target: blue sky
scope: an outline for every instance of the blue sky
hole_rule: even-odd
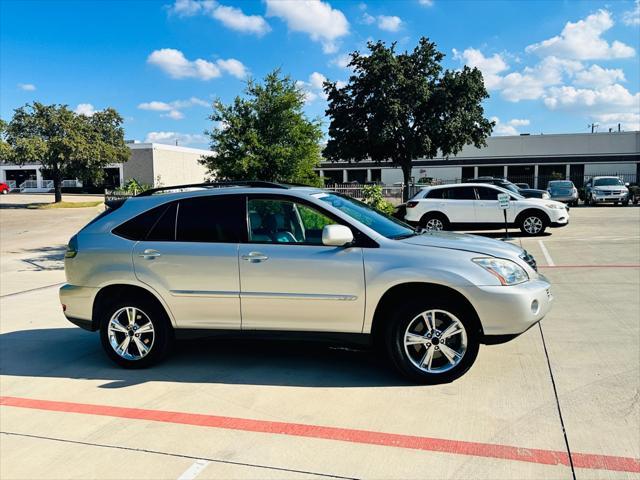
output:
[[[202,147],[208,144],[203,132],[213,126],[208,119],[210,101],[217,96],[227,102],[242,91],[247,76],[261,77],[278,66],[307,90],[307,114],[324,118],[325,100],[319,87],[323,79],[345,81],[350,74],[343,62],[348,51],[364,50],[367,40],[397,41],[400,49],[413,48],[420,36],[428,36],[446,56],[445,67],[455,69],[465,64],[481,68],[492,97],[485,104],[486,115],[498,121],[494,134],[586,132],[591,121],[599,124],[600,132],[620,122],[625,130],[640,130],[640,7],[638,0],[596,1],[505,1],[405,0],[386,1],[290,0],[239,1],[235,0],[121,1],[0,1],[0,117],[9,121],[14,108],[35,100],[47,103],[63,103],[85,114],[111,105],[125,117],[126,138]]]

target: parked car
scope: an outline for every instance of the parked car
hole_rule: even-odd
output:
[[[3,182],[0,182],[0,193],[3,194],[8,194],[10,190],[10,189],[9,185]]]
[[[527,183],[514,183],[514,184],[518,189],[523,190],[521,189],[529,190],[530,188],[529,184]]]
[[[397,369],[412,380],[424,383],[448,382],[465,373],[475,361],[481,343],[501,343],[519,335],[542,319],[554,303],[549,282],[538,273],[534,258],[518,246],[486,238],[443,232],[420,233],[352,198],[315,188],[289,187],[263,182],[241,182],[227,189],[215,184],[192,185],[186,190],[155,189],[126,200],[89,223],[70,240],[65,256],[66,284],[59,290],[63,311],[70,321],[86,330],[99,331],[102,345],[110,359],[126,368],[146,367],[159,361],[169,352],[174,337],[196,331],[207,335],[284,336],[289,338],[334,337],[354,339],[381,346]]]
[[[572,181],[568,180],[554,180],[548,182],[548,191],[552,200],[562,202],[572,206],[577,206],[579,201],[578,196],[578,191]]]
[[[618,177],[612,176],[599,176],[589,179],[585,185],[585,204],[594,206],[600,203],[613,203],[617,206],[619,202],[626,207],[629,203],[629,191],[623,182]]]
[[[532,198],[549,199],[550,197],[549,193],[545,190],[533,189],[526,189],[517,187],[515,184],[503,178],[493,177],[479,177],[475,179],[468,180],[464,183],[486,183],[498,186],[519,194],[527,198]]]
[[[562,227],[568,224],[569,214],[565,205],[559,202],[525,197],[512,191],[494,185],[478,183],[436,186],[424,188],[410,200],[406,204],[405,220],[412,225],[428,230],[471,229],[495,229],[504,228],[504,212],[499,208],[498,195],[506,192],[510,198],[510,207],[507,211],[507,222],[510,227],[518,227],[525,235],[541,235],[547,227]]]

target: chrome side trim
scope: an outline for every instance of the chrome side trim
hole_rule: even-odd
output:
[[[321,300],[344,301],[355,301],[358,297],[354,295],[319,294],[288,293],[272,292],[241,292],[240,294],[241,298],[265,298],[276,299],[299,300]]]
[[[201,297],[224,298],[238,298],[241,292],[235,291],[211,291],[189,290],[171,290],[170,292],[172,296],[195,297]]]

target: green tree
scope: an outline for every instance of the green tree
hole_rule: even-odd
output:
[[[7,141],[7,124],[4,120],[0,119],[0,163],[10,163],[12,151]]]
[[[220,180],[261,180],[320,185],[321,181],[314,169],[321,160],[320,143],[322,136],[320,120],[308,120],[303,111],[305,93],[287,76],[281,76],[280,70],[276,69],[267,75],[261,84],[249,79],[243,97],[237,96],[231,104],[226,105],[219,99],[213,103],[214,112],[209,118],[218,125],[208,132],[212,154],[200,160],[208,169],[211,175]]]
[[[389,161],[402,169],[405,186],[410,181],[412,161],[422,157],[432,158],[439,153],[445,156],[458,153],[466,144],[473,144],[478,147],[486,145],[485,139],[491,133],[494,123],[485,118],[482,101],[488,97],[481,72],[477,68],[471,69],[465,66],[461,71],[443,70],[441,63],[444,56],[428,39],[422,38],[412,52],[397,53],[395,42],[388,47],[381,41],[368,43],[369,56],[353,51],[349,65],[354,70],[346,85],[339,87],[337,83],[325,82],[324,89],[328,96],[327,114],[330,118],[329,139],[323,154],[332,161],[344,160],[357,162],[367,160],[378,162]],[[405,187],[405,200],[409,189]]]
[[[11,151],[12,161],[18,164],[31,163],[40,163],[43,168],[43,175],[53,180],[56,203],[61,201],[61,190],[62,180],[78,178],[87,181],[100,181],[104,174],[104,167],[111,163],[120,163],[128,160],[131,153],[124,140],[123,119],[114,109],[108,108],[91,116],[80,115],[73,112],[65,105],[46,105],[35,102],[16,109],[8,125],[6,138]]]

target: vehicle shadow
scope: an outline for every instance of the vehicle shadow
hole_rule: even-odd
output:
[[[16,254],[27,254],[27,256],[21,258],[21,261],[33,267],[37,270],[64,270],[64,258],[66,250],[66,245],[57,245],[30,249],[26,249],[9,252]]]
[[[465,233],[492,238],[497,238],[501,239],[505,238],[505,231],[465,231],[461,233]],[[547,231],[542,234],[532,237],[521,232],[517,231],[509,231],[509,238],[541,238],[548,237],[552,235],[552,233]]]
[[[154,381],[171,382],[314,387],[376,387],[409,385],[408,383],[387,365],[386,361],[372,350],[342,347],[323,344],[274,341],[215,339],[183,340],[177,342],[173,354],[162,363],[151,368],[135,370],[122,369],[111,362],[103,352],[97,333],[91,334],[76,328],[50,328],[44,329],[15,331],[0,335],[0,374],[14,376],[106,380],[99,388],[124,388]]]

